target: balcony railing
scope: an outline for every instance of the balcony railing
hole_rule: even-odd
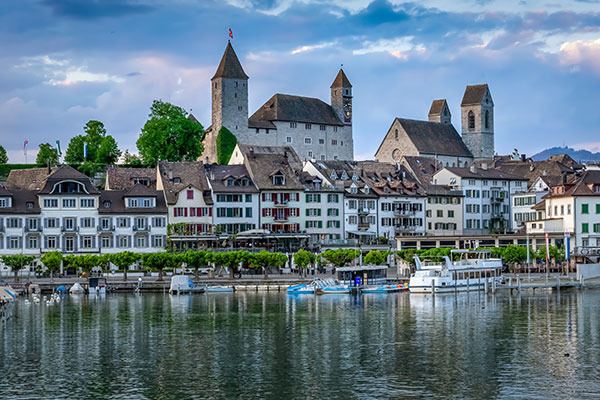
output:
[[[79,227],[73,227],[69,228],[64,226],[61,227],[61,232],[72,232],[74,233],[79,231]]]
[[[283,207],[287,207],[289,205],[289,201],[286,200],[286,201],[279,202],[275,201],[274,203],[274,207],[282,208]]]
[[[394,215],[397,216],[411,216],[415,215],[416,211],[417,210],[405,209],[397,209],[395,210],[394,211]]]
[[[359,222],[357,226],[359,231],[361,230],[365,230],[369,229],[370,225],[370,223],[366,222]]]
[[[115,230],[115,226],[103,227],[99,225],[97,227],[97,231],[100,232],[112,232]]]
[[[150,231],[150,226],[148,225],[140,226],[134,225],[133,227],[133,231],[140,232],[146,232]]]
[[[358,214],[361,215],[365,215],[369,214],[369,209],[366,207],[358,207]]]

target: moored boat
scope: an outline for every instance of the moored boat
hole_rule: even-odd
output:
[[[408,290],[408,285],[406,284],[397,284],[393,285],[385,285],[374,287],[366,287],[361,289],[361,293],[391,293],[398,292],[406,290]]]
[[[423,262],[419,257],[415,256],[416,271],[411,277],[409,283],[409,289],[411,293],[431,293],[481,290],[485,288],[486,282],[490,284],[501,281],[502,259],[491,257],[491,250],[452,250],[450,256],[443,256],[441,262]],[[456,261],[452,261],[451,258],[460,258]]]

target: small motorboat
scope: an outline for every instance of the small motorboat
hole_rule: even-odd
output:
[[[172,277],[169,292],[171,294],[194,293],[204,293],[206,290],[206,288],[202,286],[195,286],[192,279],[185,275],[176,275]]]
[[[315,292],[315,287],[311,285],[305,284],[298,284],[300,285],[296,285],[288,287],[287,290],[288,294],[314,294]]]
[[[346,286],[330,286],[326,287],[322,287],[318,293],[323,294],[348,294],[352,293],[350,287]]]
[[[206,286],[204,290],[208,293],[221,293],[225,292],[226,293],[230,292],[234,292],[234,288],[230,286]]]
[[[102,295],[106,294],[107,288],[107,279],[104,277],[93,277],[89,279],[89,294],[97,294]]]
[[[398,292],[406,290],[408,290],[408,288],[407,284],[397,284],[395,285],[385,285],[373,287],[366,287],[362,289],[361,288],[361,293],[391,293]]]

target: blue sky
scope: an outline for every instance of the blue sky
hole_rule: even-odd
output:
[[[276,92],[318,97],[329,102],[329,87],[341,63],[354,87],[354,133],[356,158],[371,158],[395,116],[425,120],[432,99],[447,98],[455,126],[460,133],[460,103],[466,84],[489,83],[495,105],[496,151],[505,155],[516,148],[529,155],[548,147],[565,144],[600,152],[600,0],[559,1],[427,0],[416,2],[377,0],[22,0],[0,2],[0,143],[8,150],[10,162],[23,162],[23,140],[30,141],[30,163],[40,142],[60,140],[64,149],[70,137],[80,133],[88,119],[102,120],[121,148],[135,151],[135,142],[154,98],[169,101],[191,111],[207,127],[210,123],[209,81],[225,48],[229,26],[234,32],[233,44],[249,77],[249,100],[251,113]]]

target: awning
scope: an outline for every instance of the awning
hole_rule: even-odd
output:
[[[359,236],[376,236],[376,232],[366,231],[348,231],[348,233],[353,234]]]

